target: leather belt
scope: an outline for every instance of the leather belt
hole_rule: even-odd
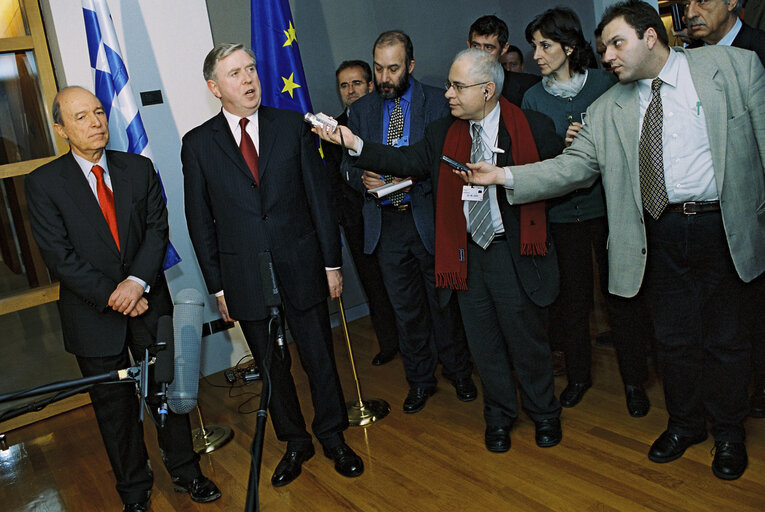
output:
[[[391,205],[393,204],[387,205],[382,205],[380,206],[384,212],[399,213],[405,213],[409,211],[410,203],[402,204],[397,206]]]
[[[507,239],[505,232],[501,232],[503,233],[495,233],[495,234],[490,244],[490,245],[501,242],[505,242]],[[477,246],[479,245],[474,242],[469,232],[468,234],[468,241],[473,244]]]
[[[719,201],[690,201],[681,203],[669,204],[665,209],[666,212],[681,213],[685,215],[694,215],[698,213],[715,212],[720,211],[720,205]]]

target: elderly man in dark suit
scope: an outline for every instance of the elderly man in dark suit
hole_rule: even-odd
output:
[[[494,57],[481,50],[467,49],[457,55],[450,69],[446,93],[452,116],[430,123],[421,141],[409,147],[391,149],[370,139],[361,139],[344,127],[340,128],[355,166],[372,170],[395,169],[398,174],[430,178],[433,183],[433,200],[435,212],[435,280],[443,302],[456,291],[470,349],[482,381],[484,394],[485,444],[490,452],[506,452],[510,447],[510,430],[520,411],[513,369],[518,377],[522,406],[536,424],[535,440],[540,447],[553,447],[561,441],[560,405],[554,394],[551,353],[545,329],[546,309],[558,293],[558,267],[553,244],[548,235],[544,203],[522,208],[511,206],[495,186],[481,192],[464,188],[440,157],[445,155],[459,162],[488,160],[501,165],[539,160],[557,154],[563,147],[551,120],[540,113],[520,110],[501,96],[503,69]],[[320,132],[323,137],[340,143],[339,133]]]
[[[351,186],[344,177],[340,168],[342,156],[339,146],[330,144],[324,146],[325,161],[332,186],[335,210],[339,224],[341,225],[363,289],[369,302],[370,316],[380,350],[371,360],[374,366],[384,365],[393,360],[398,351],[399,344],[394,312],[383,283],[382,274],[375,254],[364,254],[364,234],[362,208],[364,203],[363,194]],[[339,94],[343,103],[344,110],[336,119],[341,124],[347,124],[349,111],[352,104],[375,89],[371,69],[367,63],[361,60],[343,61],[335,72]]]
[[[206,57],[203,72],[208,88],[222,103],[222,112],[184,135],[181,155],[184,175],[185,210],[190,236],[209,292],[216,295],[219,312],[226,321],[239,320],[248,345],[260,366],[270,366],[271,386],[270,416],[278,439],[287,443],[287,450],[271,478],[274,486],[287,485],[301,473],[301,465],[316,453],[302,415],[290,367],[290,356],[263,362],[268,349],[268,317],[257,263],[260,253],[269,252],[287,320],[311,387],[314,412],[312,431],[323,446],[324,454],[335,461],[335,469],[346,477],[362,475],[363,461],[345,444],[343,436],[348,420],[334,357],[326,297],[338,298],[342,291],[340,236],[331,208],[329,184],[315,142],[299,113],[261,106],[261,89],[253,52],[240,44],[217,44]]]
[[[717,477],[728,480],[739,478],[747,468],[744,421],[748,413],[747,388],[749,381],[750,343],[745,323],[747,284],[765,272],[765,72],[756,54],[736,48],[713,46],[691,50],[668,47],[668,35],[655,8],[639,0],[631,0],[610,6],[600,23],[607,61],[620,80],[588,108],[586,124],[563,154],[545,162],[501,169],[481,162],[465,178],[477,183],[504,185],[511,201],[519,204],[562,195],[602,177],[609,220],[609,292],[631,298],[645,286],[656,336],[669,421],[666,428],[649,449],[648,458],[664,464],[682,456],[686,449],[707,439],[707,418],[716,442],[712,470]]]
[[[155,343],[158,317],[172,314],[172,304],[161,267],[168,240],[167,212],[161,196],[160,185],[151,161],[138,155],[105,150],[109,137],[106,115],[100,102],[90,91],[77,87],[67,87],[56,95],[52,109],[56,133],[70,143],[70,152],[30,173],[25,181],[32,230],[47,266],[60,283],[59,308],[66,350],[75,355],[83,376],[97,375],[131,366],[129,351],[136,360],[143,360],[145,348]],[[99,428],[117,481],[116,487],[128,512],[146,511],[153,481],[138,415],[138,401],[130,385],[96,386],[90,393]],[[193,449],[188,416],[169,412],[164,428],[158,429],[158,439],[164,455],[163,460],[177,490],[189,492],[193,501],[206,502],[219,498],[221,493],[213,483],[202,475]]]
[[[364,171],[343,161],[343,170],[351,185],[366,195],[363,208],[365,245],[364,252],[377,256],[386,290],[394,309],[399,336],[399,345],[410,390],[403,404],[403,412],[415,413],[423,409],[427,400],[436,390],[435,366],[441,361],[443,375],[453,383],[459,401],[470,401],[476,399],[477,391],[471,377],[472,369],[463,331],[454,302],[439,303],[436,295],[433,272],[433,254],[434,248],[432,182],[425,176],[410,187],[379,200],[365,192],[386,183],[401,181],[394,169],[381,173]],[[433,87],[422,84],[410,76],[415,66],[413,47],[410,38],[402,31],[391,31],[380,34],[373,47],[376,92],[359,99],[350,111],[348,126],[365,137],[394,146],[407,146],[421,140],[428,123],[449,114],[442,92]]]

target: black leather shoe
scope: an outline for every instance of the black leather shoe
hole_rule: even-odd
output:
[[[184,481],[179,478],[172,478],[175,491],[180,492],[187,492],[192,500],[199,503],[205,503],[214,501],[221,497],[221,492],[215,484],[205,476],[201,475],[191,481]]]
[[[560,402],[561,406],[569,408],[578,404],[582,399],[586,391],[591,387],[592,383],[589,381],[582,383],[569,383],[560,395]]]
[[[364,468],[362,459],[346,444],[342,443],[341,445],[331,448],[324,447],[324,455],[334,461],[334,466],[336,471],[343,476],[348,477],[357,477],[363,473]]]
[[[487,449],[492,452],[499,453],[507,452],[510,447],[510,438],[509,434],[510,430],[510,426],[487,426],[485,433],[485,444]]]
[[[715,443],[715,454],[712,466],[713,473],[720,479],[729,480],[733,480],[739,478],[744,472],[748,463],[748,459],[744,442],[731,442],[719,441]]]
[[[646,416],[650,408],[650,402],[643,387],[641,386],[625,385],[625,391],[628,413],[633,417],[642,417]]]
[[[680,458],[688,447],[702,442],[707,439],[707,432],[696,436],[683,436],[664,431],[651,446],[647,457],[653,462],[662,463],[670,462]]]
[[[302,464],[311,458],[316,453],[312,444],[308,447],[302,450],[292,450],[288,449],[278,464],[271,479],[272,486],[277,487],[287,485],[300,475]]]
[[[456,396],[460,401],[467,402],[475,400],[477,396],[477,389],[474,382],[470,376],[465,378],[456,380],[453,382],[456,392]]]
[[[559,418],[548,418],[535,422],[535,436],[536,444],[540,447],[551,447],[556,445],[562,440],[562,432],[561,423]]]
[[[416,413],[423,409],[428,398],[434,394],[435,390],[434,388],[426,388],[415,386],[410,388],[409,392],[403,404],[403,411],[406,413]]]
[[[386,352],[382,351],[375,355],[372,361],[372,365],[377,366],[385,365],[386,364],[394,359],[397,353],[395,350],[391,352]]]
[[[750,403],[750,411],[749,416],[756,418],[765,418],[765,386],[755,388],[751,396]]]
[[[148,501],[144,502],[138,503],[125,504],[124,509],[123,507],[123,512],[144,512],[148,510]]]

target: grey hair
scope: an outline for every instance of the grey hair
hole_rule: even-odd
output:
[[[51,112],[52,118],[54,123],[63,126],[64,122],[61,112],[60,97],[65,91],[74,89],[78,89],[83,90],[87,92],[92,92],[87,89],[81,86],[73,85],[75,86],[67,86],[59,90],[54,97],[52,104]]]
[[[498,59],[488,52],[475,48],[469,48],[459,52],[454,58],[453,63],[461,59],[465,59],[469,60],[471,64],[469,73],[472,79],[476,81],[482,81],[493,82],[495,85],[495,90],[491,99],[495,99],[500,96],[503,88],[505,72]]]
[[[742,8],[742,1],[740,0],[739,1],[732,11],[729,13],[734,15],[739,18]],[[730,1],[731,0],[722,0],[725,5],[729,5]]]
[[[236,51],[241,50],[245,51],[253,60],[253,64],[256,60],[256,57],[253,51],[241,43],[217,43],[214,47],[207,55],[204,61],[203,68],[203,75],[205,80],[216,80],[217,78],[215,72],[216,67],[219,62]]]

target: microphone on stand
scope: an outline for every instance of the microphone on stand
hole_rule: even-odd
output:
[[[283,361],[286,357],[286,349],[283,322],[280,311],[281,299],[273,267],[273,262],[269,250],[258,254],[258,265],[264,301],[270,320],[277,320],[276,341],[279,352],[279,358]]]
[[[187,414],[194,410],[197,401],[199,380],[204,299],[200,292],[192,288],[187,288],[176,294],[173,320],[174,342],[174,361],[173,378],[167,393],[169,406],[171,410],[177,414]]]
[[[160,427],[164,427],[168,413],[168,386],[173,381],[174,375],[174,348],[173,325],[172,317],[168,315],[159,318],[158,322],[156,346],[157,352],[154,367],[154,381],[160,384],[160,389],[159,394],[160,403],[157,410],[159,417]]]

